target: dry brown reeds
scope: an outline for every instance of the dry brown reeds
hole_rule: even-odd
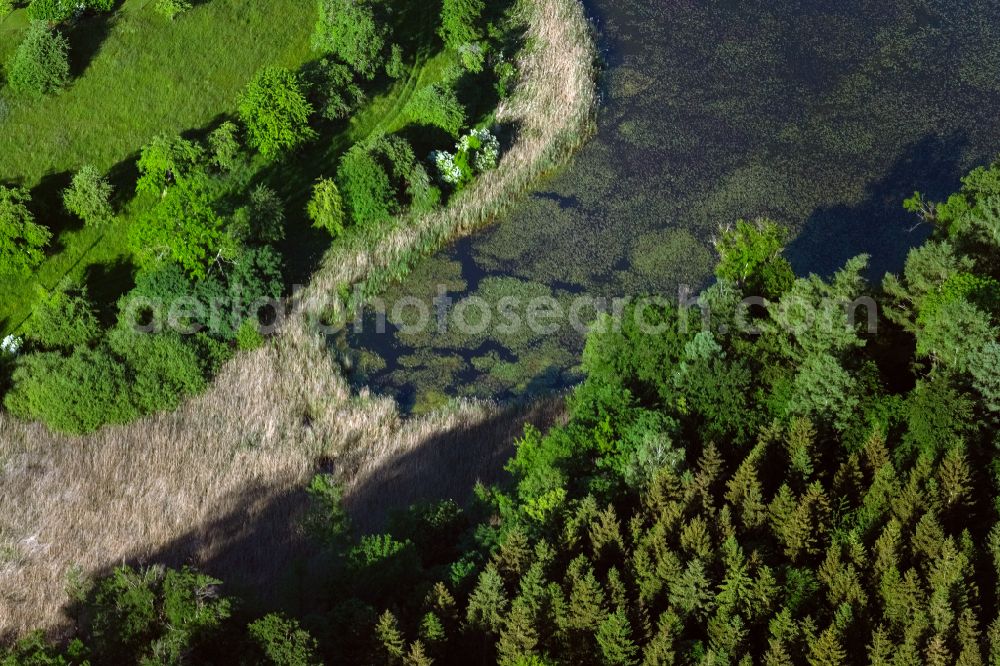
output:
[[[530,28],[521,65],[523,82],[518,93],[500,109],[499,120],[519,127],[518,137],[497,171],[482,178],[442,212],[404,221],[366,245],[332,251],[301,298],[299,312],[269,344],[228,363],[209,391],[173,413],[153,416],[127,426],[109,427],[87,437],[66,437],[0,415],[0,632],[18,633],[33,627],[58,627],[67,597],[63,585],[72,568],[89,575],[124,561],[180,560],[201,564],[218,560],[226,575],[263,580],[257,569],[283,566],[295,544],[291,530],[299,504],[287,499],[319,469],[335,469],[347,483],[347,505],[361,527],[376,527],[385,509],[423,497],[465,496],[476,479],[493,480],[525,420],[544,424],[559,412],[559,402],[550,400],[529,409],[506,409],[492,404],[460,402],[426,417],[403,420],[392,399],[353,394],[311,322],[327,308],[327,298],[343,285],[360,282],[489,221],[582,142],[592,127],[595,108],[594,71],[595,53],[589,26],[578,0],[526,0]]]

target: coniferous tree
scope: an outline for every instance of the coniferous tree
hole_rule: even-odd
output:
[[[35,222],[34,216],[28,208],[30,197],[26,190],[0,186],[0,274],[23,274],[37,267],[44,259],[44,249],[52,237],[51,232],[45,227]]]
[[[69,41],[57,30],[53,30],[45,20],[32,20],[22,41],[15,50],[6,67],[7,83],[15,93],[34,96],[42,96],[58,90],[68,82],[70,73],[69,56]]]
[[[413,642],[405,658],[405,662],[406,666],[431,666],[434,660],[427,656],[423,644],[419,640]]]
[[[510,612],[505,620],[497,646],[499,663],[505,665],[514,665],[531,656],[535,656],[539,641],[539,637],[534,627],[535,621],[535,613],[532,609],[530,604],[521,597],[517,597],[512,604]]]
[[[480,630],[492,635],[498,635],[503,626],[503,617],[507,611],[508,601],[502,578],[492,562],[480,575],[476,586],[469,599],[466,616],[469,623]]]
[[[839,636],[834,628],[830,627],[822,632],[812,643],[809,647],[808,662],[811,666],[843,666],[846,662],[847,655],[843,647]]]
[[[567,610],[566,627],[571,630],[579,632],[593,632],[607,615],[605,594],[591,567],[584,557],[580,556],[571,564],[567,577],[570,583],[569,603]]]
[[[598,626],[596,638],[604,663],[613,666],[630,666],[636,663],[638,649],[631,637],[632,633],[630,624],[622,610],[616,610],[607,616]]]
[[[402,664],[406,653],[406,642],[399,628],[398,621],[394,614],[386,610],[379,618],[375,631],[380,644],[382,654],[386,664]]]

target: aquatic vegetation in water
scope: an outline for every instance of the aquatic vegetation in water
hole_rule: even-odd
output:
[[[486,277],[516,278],[551,290],[615,296],[656,292],[674,293],[681,282],[696,288],[710,279],[714,256],[709,242],[721,225],[765,215],[792,231],[789,258],[798,272],[828,274],[856,254],[871,253],[871,277],[900,268],[908,248],[920,242],[901,204],[917,188],[939,198],[954,189],[964,171],[993,157],[1000,142],[1000,125],[994,112],[1000,102],[1000,7],[990,0],[871,3],[853,0],[832,4],[775,1],[674,3],[627,0],[595,5],[607,52],[601,132],[572,163],[493,229],[442,254],[461,263],[474,294],[491,300],[498,286]],[[404,350],[437,349],[459,350],[474,361],[470,373],[449,376],[458,383],[420,387],[453,395],[506,396],[549,386],[550,368],[542,362],[549,337],[577,347],[583,342],[562,331],[552,336],[476,335],[466,337],[399,336],[388,342],[355,337],[354,345]],[[391,391],[397,384],[390,379],[379,385]],[[487,339],[496,349],[479,350]],[[393,375],[392,360],[382,379]]]

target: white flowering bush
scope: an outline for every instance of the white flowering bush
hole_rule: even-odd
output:
[[[478,141],[479,145],[473,156],[473,164],[476,171],[480,173],[494,169],[498,166],[500,153],[500,144],[499,139],[488,130],[484,128],[472,131]]]
[[[0,343],[0,353],[9,356],[16,356],[19,352],[23,344],[23,340],[21,338],[11,335],[7,335]]]
[[[452,154],[446,151],[435,151],[431,153],[430,160],[436,168],[440,180],[459,189],[470,182],[475,175],[497,167],[500,154],[500,144],[498,138],[485,128],[477,128],[460,138],[456,146],[456,153]]]
[[[430,158],[437,170],[439,176],[442,181],[451,185],[460,186],[464,181],[464,175],[462,170],[456,162],[456,156],[446,151],[432,151]]]

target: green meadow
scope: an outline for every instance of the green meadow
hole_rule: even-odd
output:
[[[238,95],[259,67],[275,64],[297,69],[313,57],[309,44],[316,10],[312,2],[281,0],[216,0],[198,5],[171,21],[157,13],[148,0],[126,0],[114,14],[83,19],[65,30],[71,49],[72,83],[63,91],[41,99],[0,99],[0,183],[24,186],[31,190],[35,215],[54,232],[47,259],[32,276],[6,278],[0,286],[0,335],[17,331],[29,315],[40,289],[51,290],[66,276],[86,284],[98,303],[111,310],[115,299],[130,287],[132,267],[127,235],[129,225],[148,208],[148,203],[132,197],[135,179],[135,161],[142,146],[161,133],[181,133],[199,136],[235,112]],[[259,160],[253,166],[259,180],[266,180],[289,198],[289,220],[308,226],[301,211],[315,178],[333,173],[341,151],[375,131],[393,132],[408,124],[403,110],[409,97],[422,86],[443,79],[454,63],[454,55],[419,53],[404,76],[373,93],[366,107],[359,110],[348,123],[276,168]],[[109,174],[121,213],[108,228],[87,228],[61,210],[60,193],[68,184],[73,172],[88,163]],[[24,9],[18,9],[0,22],[0,60],[6,61],[28,24]],[[290,240],[314,248],[316,243],[291,229]],[[290,254],[293,264],[301,248],[292,248]],[[305,277],[309,271],[303,267],[294,277]]]

